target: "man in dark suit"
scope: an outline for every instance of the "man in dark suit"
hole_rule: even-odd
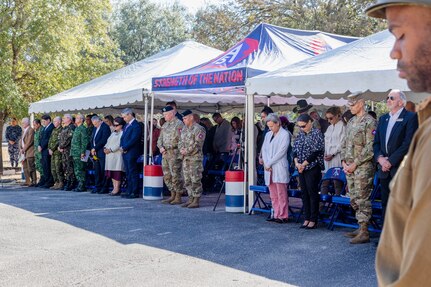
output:
[[[46,114],[42,116],[42,124],[44,127],[43,131],[41,134],[39,143],[38,150],[41,154],[41,160],[43,171],[43,176],[37,186],[44,188],[50,188],[54,184],[52,175],[51,170],[51,155],[49,154],[48,145],[49,139],[54,128],[54,126],[51,122],[51,117]]]
[[[383,215],[385,215],[389,194],[389,183],[396,173],[401,162],[407,153],[414,134],[418,127],[418,119],[416,113],[410,112],[404,108],[407,101],[405,94],[401,91],[397,90],[392,90],[388,95],[386,103],[390,112],[380,117],[374,140],[374,157],[378,164],[378,178],[380,179],[382,199]]]
[[[133,111],[129,108],[123,110],[121,115],[126,122],[127,123],[123,129],[123,133],[120,142],[120,146],[123,152],[123,157],[125,172],[127,179],[127,192],[121,195],[122,197],[131,198],[136,198],[139,196],[138,183],[139,179],[139,175],[137,167],[137,160],[141,154],[141,145],[140,141],[141,133],[141,127],[133,115]]]
[[[94,115],[91,119],[94,128],[93,128],[90,142],[91,148],[91,154],[93,158],[94,162],[95,178],[95,187],[91,193],[108,193],[108,181],[105,180],[104,171],[105,173],[105,158],[104,147],[111,133],[109,126],[101,120],[100,116]]]

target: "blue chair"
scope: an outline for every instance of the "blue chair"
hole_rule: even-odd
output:
[[[299,187],[298,182],[298,178],[299,174],[297,170],[295,170],[292,175],[291,174],[290,181],[288,187],[288,197],[291,198],[298,198],[302,200],[302,191]],[[302,204],[300,205],[293,205],[289,203],[289,209],[290,213],[297,219],[295,221],[298,223],[303,212],[303,208]]]
[[[332,202],[334,205],[331,217],[329,222],[328,229],[333,230],[335,226],[347,227],[352,228],[358,228],[358,223],[357,225],[356,219],[350,205],[350,197],[344,196],[332,196]],[[380,192],[380,184],[377,175],[375,175],[373,181],[373,189],[369,197],[371,201],[372,208],[377,210],[379,207],[379,203],[377,199]],[[378,222],[379,217],[376,215],[371,217],[369,230],[375,232],[381,232],[381,227]],[[381,202],[380,204],[380,210],[381,208]]]
[[[229,153],[224,153],[220,154],[219,158],[215,160],[213,166],[208,170],[207,174],[214,177],[214,183],[212,187],[211,192],[212,192],[218,188],[223,189],[224,187],[225,172],[230,168],[230,164],[237,163],[239,158],[238,155],[233,156],[228,154]]]
[[[256,211],[266,213],[268,213],[270,217],[272,207],[271,202],[267,202],[262,198],[262,194],[268,194],[269,196],[269,189],[267,186],[263,185],[252,185],[248,188],[255,193],[255,199],[252,206],[249,211],[249,215]]]
[[[343,195],[346,193],[347,181],[346,176],[342,168],[343,167],[334,167],[329,169],[328,169],[319,183],[318,191],[321,191],[322,183],[329,180],[328,190],[328,194],[324,194],[320,193],[320,200],[324,205],[323,209],[320,213],[322,223],[323,222],[330,223],[330,215],[332,214],[331,210],[333,206],[332,201],[333,196],[337,196],[335,190],[334,181],[342,182],[342,186],[340,194]]]

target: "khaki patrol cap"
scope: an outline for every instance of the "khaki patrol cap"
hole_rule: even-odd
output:
[[[364,94],[361,92],[356,92],[347,96],[348,104],[350,106],[352,106],[356,104],[359,100],[364,99],[365,99]]]
[[[416,5],[429,6],[430,9],[431,7],[431,0],[377,0],[377,2],[366,9],[365,11],[368,16],[372,17],[385,19],[386,17],[385,13],[385,9],[390,6],[412,5]]]

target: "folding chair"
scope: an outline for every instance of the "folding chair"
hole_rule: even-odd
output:
[[[226,170],[228,170],[231,163],[231,162],[234,163],[238,156],[236,154],[234,157],[230,155],[227,153],[221,153],[218,159],[217,159],[213,162],[213,166],[208,171],[208,175],[210,175],[214,177],[214,183],[212,187],[211,192],[212,192],[218,188],[216,187],[223,188],[224,184],[223,183],[225,178],[225,174]]]
[[[342,186],[340,194],[343,195],[346,193],[347,181],[346,176],[342,168],[343,167],[334,167],[329,169],[328,169],[319,183],[318,190],[319,190],[320,200],[324,205],[324,208],[320,214],[323,218],[320,220],[327,223],[331,222],[330,221],[331,210],[332,204],[332,200],[333,196],[337,196],[335,190],[335,186],[334,181],[342,182]],[[322,194],[321,191],[322,183],[329,180],[328,189],[328,194]],[[326,214],[329,218],[324,218]]]
[[[350,197],[344,196],[332,196],[332,202],[334,205],[333,210],[328,227],[328,229],[333,230],[335,226],[347,227],[354,228],[359,228],[355,218],[354,213],[350,205]],[[375,175],[373,181],[373,189],[369,197],[371,201],[372,206],[378,207],[378,203],[376,203],[377,194],[379,193],[380,189],[380,184],[377,175]],[[373,218],[373,216],[370,221],[372,227],[368,227],[370,231],[381,232],[381,229],[376,220],[377,217]]]
[[[297,170],[295,170],[292,175],[291,174],[290,181],[288,187],[288,197],[291,198],[298,198],[302,200],[302,191],[299,186],[298,183],[298,178],[299,174]],[[289,201],[289,210],[291,214],[295,217],[296,217],[296,222],[298,223],[303,212],[303,208],[302,204],[300,205],[291,205]]]

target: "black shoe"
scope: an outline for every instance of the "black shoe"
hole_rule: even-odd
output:
[[[299,228],[305,229],[306,227],[307,229],[308,224],[304,225],[303,223]]]
[[[317,227],[317,221],[316,224],[315,222],[313,226],[310,226],[308,225],[304,228],[307,229],[316,229]]]
[[[275,218],[275,222],[281,224],[285,223],[284,222],[284,220],[282,219],[277,218],[276,220]]]
[[[97,193],[100,194],[107,194],[110,192],[108,190],[104,189],[101,190]]]
[[[98,193],[100,192],[96,189],[93,189],[91,192],[93,194]]]
[[[267,218],[266,221],[271,222],[273,222],[277,220],[274,218]]]
[[[127,196],[124,198],[132,199],[140,197],[137,195],[131,194]]]

